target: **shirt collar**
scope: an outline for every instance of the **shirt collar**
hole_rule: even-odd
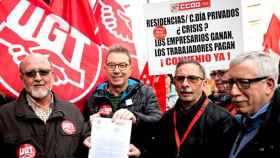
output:
[[[35,100],[28,94],[27,93],[26,97],[28,105],[31,106],[32,109],[41,108],[40,104]],[[50,105],[49,108],[53,108],[50,106],[52,106],[54,102],[54,98],[52,93],[50,93],[51,95],[51,102],[48,104]]]
[[[268,103],[264,104],[253,116],[249,116],[250,119],[254,119],[266,112],[270,103],[269,101]]]

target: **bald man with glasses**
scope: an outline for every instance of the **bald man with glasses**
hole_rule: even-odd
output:
[[[251,157],[258,158],[266,158],[264,157],[274,158],[279,157],[280,153],[280,105],[279,107],[280,99],[280,93],[278,88],[277,90],[278,70],[278,66],[272,58],[263,52],[251,52],[246,54],[238,56],[230,62],[229,75],[230,79],[224,82],[226,88],[229,90],[232,97],[232,101],[236,104],[236,109],[238,114],[236,117],[240,124],[240,129],[237,135],[229,156],[231,158],[247,158]]]

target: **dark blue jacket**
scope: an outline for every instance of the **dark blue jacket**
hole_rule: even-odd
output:
[[[280,91],[278,87],[275,92],[267,111],[264,117],[264,120],[261,125],[257,133],[251,141],[247,144],[244,147],[239,153],[237,157],[238,158],[247,158],[251,157],[258,158],[279,158],[280,152],[280,105],[279,107],[280,99]]]

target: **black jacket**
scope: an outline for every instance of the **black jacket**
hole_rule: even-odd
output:
[[[154,123],[158,122],[161,117],[161,113],[159,107],[157,99],[151,87],[144,85],[137,80],[133,79],[128,79],[128,86],[126,90],[122,93],[121,98],[120,104],[116,108],[112,108],[114,113],[117,109],[125,108],[132,112],[136,117],[137,123],[133,125],[131,139],[131,143],[135,145],[140,149],[142,153],[142,157],[146,157],[148,155],[145,155],[147,146],[151,145],[151,140],[153,136],[154,129]],[[110,96],[107,90],[108,86],[108,82],[104,82],[104,83],[98,86],[94,93],[90,96],[89,100],[86,105],[84,111],[84,116],[87,121],[90,115],[98,112],[101,105],[112,105],[109,98]]]
[[[216,105],[209,100],[209,102],[204,112],[198,120],[194,125],[185,141],[184,141],[182,145],[179,153],[181,158],[203,158],[208,157],[219,158],[226,157],[229,152],[231,143],[234,139],[231,134],[236,132],[235,125],[237,123],[235,119],[227,112],[221,107]],[[156,153],[154,153],[155,157],[173,158],[177,158],[177,148],[175,138],[175,130],[173,120],[174,111],[176,111],[177,115],[176,119],[177,129],[180,138],[182,138],[185,132],[191,121],[199,110],[206,98],[204,93],[197,103],[187,110],[183,109],[179,98],[174,107],[165,113],[160,121],[158,131],[158,135],[156,138],[157,145],[155,145],[156,149],[155,148]]]
[[[87,150],[82,144],[83,140],[90,134],[86,133],[86,129],[83,117],[78,108],[77,108],[71,103],[60,101],[54,94],[54,108],[46,124],[38,117],[27,103],[26,98],[26,93],[24,90],[20,95],[19,100],[11,102],[1,107],[0,112],[0,149],[1,157],[6,158],[16,158],[20,154],[35,154],[35,158],[77,158],[86,154]]]
[[[279,158],[280,154],[280,105],[279,107],[280,99],[280,91],[278,88],[275,92],[267,111],[264,117],[264,121],[262,122],[261,126],[256,135],[239,153],[237,157],[238,158],[247,158],[251,157],[258,158]]]

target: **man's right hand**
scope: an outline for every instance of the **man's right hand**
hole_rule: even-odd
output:
[[[140,157],[141,153],[139,149],[135,146],[132,144],[130,144],[129,149],[128,156],[131,158],[136,158]]]

